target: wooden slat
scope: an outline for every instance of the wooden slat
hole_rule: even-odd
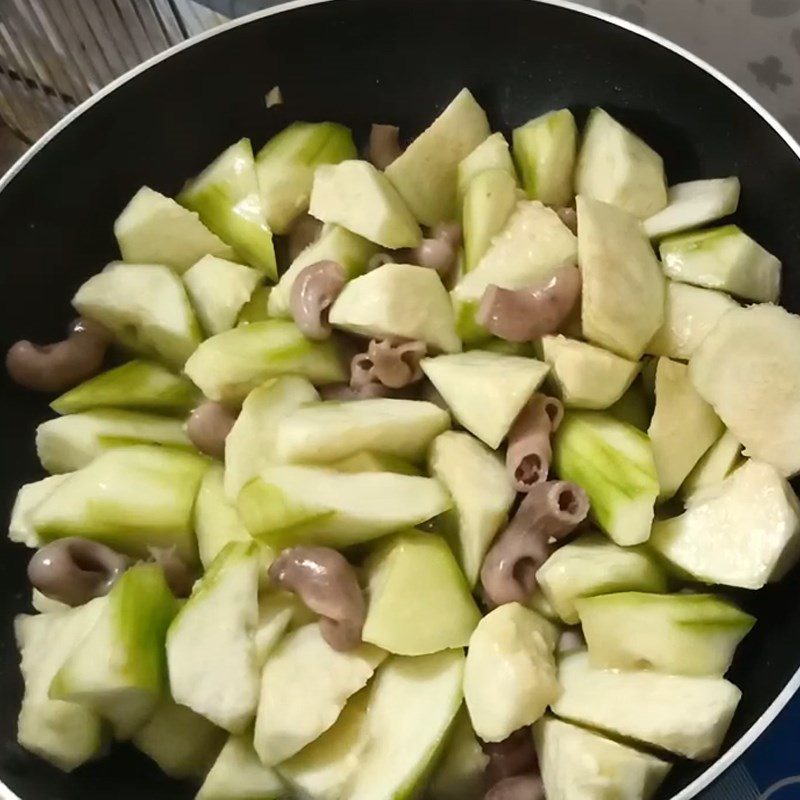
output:
[[[119,75],[172,45],[216,26],[226,18],[189,0],[0,0],[0,115],[10,127],[32,142],[73,107]]]

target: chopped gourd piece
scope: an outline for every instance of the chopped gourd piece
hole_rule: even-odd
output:
[[[717,755],[741,696],[737,687],[720,677],[672,675],[646,671],[599,670],[591,667],[584,651],[562,657],[558,675],[563,691],[551,708],[557,716],[572,722],[700,761],[711,760]]]
[[[504,229],[495,237],[490,247],[474,268],[463,276],[451,292],[456,311],[457,327],[463,340],[473,342],[489,338],[489,333],[475,322],[475,313],[486,289],[491,285],[513,290],[527,287],[549,279],[558,267],[575,262],[578,256],[577,239],[553,211],[537,201],[522,201],[517,204]]]
[[[422,460],[434,438],[449,427],[450,419],[447,412],[430,402],[389,398],[373,398],[357,402],[327,402],[309,403],[287,410],[285,416],[277,422],[274,447],[278,461],[308,464],[323,464],[337,461],[364,450],[395,456],[415,462]]]
[[[596,733],[551,717],[546,717],[534,725],[534,737],[545,792],[548,800],[640,800],[650,800],[671,768],[669,762],[606,738]]]
[[[451,507],[451,501],[446,491],[437,481],[427,478],[389,473],[366,473],[348,474],[329,469],[295,466],[272,466],[264,469],[258,477],[245,486],[239,496],[238,507],[246,526],[253,536],[277,549],[303,543],[312,543],[339,548],[370,540],[391,532],[414,526],[433,518]]]
[[[579,222],[578,237],[578,262],[582,275],[582,328],[586,339],[632,360],[638,360],[664,320],[664,279],[662,271],[638,220],[623,210],[585,196],[579,196],[576,201]]]
[[[599,534],[585,534],[557,549],[537,571],[537,582],[541,591],[561,619],[568,625],[576,625],[580,621],[576,602],[582,598],[621,592],[633,591],[658,593],[667,591],[667,577],[654,556],[642,547],[620,547]]]
[[[416,247],[423,237],[419,226],[400,195],[387,177],[368,162],[359,160],[348,160],[335,165],[324,165],[316,169],[310,203],[310,214],[323,222],[337,224],[370,241],[387,248]]]
[[[258,621],[258,546],[254,543],[232,542],[223,549],[200,581],[195,584],[192,594],[171,625],[167,636],[166,651],[171,691],[174,699],[231,733],[242,733],[253,719],[258,702],[259,678],[253,635]]]
[[[102,610],[88,633],[74,643],[74,648],[54,677],[49,690],[51,698],[79,704],[95,711],[110,722],[118,739],[128,739],[152,716],[167,685],[167,678],[163,653],[167,630],[178,608],[160,566],[153,564],[138,564],[125,571],[103,601]]]
[[[34,587],[31,592],[31,604],[35,610],[40,614],[48,614],[56,612],[68,611],[71,607],[62,602],[48,597]]]
[[[208,465],[207,460],[193,453],[149,445],[138,445],[111,450],[101,455],[85,467],[71,474],[58,484],[31,513],[31,526],[43,543],[67,536],[78,536],[98,541],[120,552],[142,559],[150,558],[150,547],[174,548],[177,555],[192,565],[196,562],[196,545],[192,522],[192,511],[200,483]]]
[[[549,377],[566,407],[605,409],[619,400],[632,383],[639,371],[640,364],[590,344],[559,335],[542,337],[541,344],[544,361],[550,365]]]
[[[255,163],[262,208],[267,224],[275,234],[286,234],[294,220],[308,210],[315,169],[320,165],[338,163],[344,160],[357,158],[357,152],[350,130],[344,126],[330,122],[311,123],[307,122],[294,122],[271,138],[256,155]]]
[[[772,466],[750,459],[716,487],[711,487],[688,498],[684,513],[674,518],[658,521],[653,526],[651,544],[664,558],[696,581],[760,590],[767,582],[779,580],[795,563],[800,552],[800,508],[796,497],[789,484]]]
[[[209,399],[234,404],[240,402],[254,389],[267,380],[285,374],[303,375],[316,385],[346,381],[346,371],[334,344],[330,341],[316,342],[306,339],[294,323],[284,320],[267,320],[235,328],[206,340],[186,363],[185,372]]]
[[[220,258],[205,256],[183,274],[183,280],[189,297],[194,307],[203,330],[209,335],[215,335],[235,326],[241,310],[248,301],[263,277],[258,270]]]
[[[286,788],[276,773],[270,768],[262,764],[253,746],[252,731],[229,737],[206,777],[194,800],[280,800],[285,797]]]
[[[296,595],[282,591],[263,593],[259,600],[259,608],[258,625],[254,635],[257,663],[260,670],[295,621],[299,613],[310,610],[303,606],[302,602]]]
[[[480,742],[474,732],[466,709],[462,707],[457,716],[440,761],[433,774],[428,789],[431,800],[482,800],[485,790],[485,778],[484,774],[490,758],[484,753]]]
[[[247,395],[237,418],[225,441],[225,490],[229,499],[235,502],[241,490],[247,483],[258,475],[262,468],[277,461],[276,444],[278,427],[285,416],[298,407],[319,400],[319,395],[307,379],[298,375],[285,375],[267,381]]]
[[[660,497],[663,501],[673,496],[701,457],[721,435],[724,426],[712,408],[697,392],[691,382],[687,365],[665,358],[660,358],[657,365],[655,386],[656,400],[655,409],[648,431],[661,489]]]
[[[245,325],[266,320],[271,316],[268,310],[268,305],[273,287],[261,285],[254,290],[249,300],[242,306],[237,320],[236,325]]]
[[[744,461],[741,455],[742,445],[730,431],[725,431],[722,435],[709,449],[698,462],[684,482],[681,488],[681,495],[685,499],[702,490],[719,485],[726,478]]]
[[[366,688],[350,698],[333,726],[297,754],[275,767],[281,778],[296,795],[307,800],[333,800],[344,796],[346,790],[359,768],[366,742],[366,726],[370,689]]]
[[[386,660],[378,670],[372,686],[366,723],[366,741],[359,766],[347,796],[349,800],[393,800],[404,797],[413,797],[422,790],[446,739],[463,699],[464,654],[459,648],[419,657],[394,656]]]
[[[23,485],[18,491],[12,510],[8,534],[11,541],[23,544],[29,547],[39,547],[41,543],[33,525],[32,516],[37,507],[69,476],[65,473],[46,477],[40,480]]]
[[[153,759],[164,773],[175,779],[203,779],[218,756],[225,741],[225,733],[203,717],[167,697],[162,699],[151,718],[134,735],[133,742],[137,748]]]
[[[224,490],[224,469],[222,464],[214,463],[207,470],[200,486],[194,508],[194,527],[197,539],[198,550],[201,563],[205,570],[209,568],[217,556],[229,542],[249,542],[251,537],[239,516],[235,503],[230,500]]]
[[[489,136],[490,130],[486,114],[467,89],[462,89],[434,122],[413,141],[398,158],[386,168],[386,174],[418,221],[429,226],[456,218],[458,164]]]
[[[590,515],[615,543],[624,546],[640,544],[648,540],[654,513],[654,505],[659,493],[659,486],[651,441],[640,430],[605,413],[572,411],[567,413],[555,436],[554,451],[554,465],[556,473],[561,479],[575,482],[584,489],[590,500]]]
[[[470,639],[465,668],[464,689],[466,704],[475,733],[486,742],[501,742],[521,727],[532,724],[543,715],[548,705],[556,700],[560,692],[553,653],[556,643],[556,627],[532,610],[517,603],[507,603],[496,608],[481,620]]]
[[[559,615],[557,614],[547,598],[539,588],[537,587],[524,605],[539,614],[549,621],[557,623],[559,619]]]
[[[518,201],[518,189],[515,176],[504,169],[492,169],[481,172],[472,179],[465,192],[463,201],[462,224],[464,243],[464,269],[466,273],[474,268],[491,246],[494,239],[505,227],[515,208]]]
[[[143,360],[133,360],[89,379],[63,394],[51,403],[51,408],[59,414],[71,414],[103,407],[142,410],[168,414],[184,414],[197,405],[199,398],[198,392],[189,381],[154,362]]]
[[[325,641],[318,624],[310,624],[290,633],[269,656],[262,671],[261,691],[255,728],[254,746],[263,764],[274,766],[299,753],[304,747],[317,739],[335,723],[350,697],[363,688],[386,656],[385,652],[369,644],[362,644],[355,649],[342,652],[334,649]]]
[[[379,249],[375,244],[338,225],[331,224],[325,227],[319,239],[312,243],[301,252],[281,276],[277,284],[271,291],[267,307],[271,316],[281,318],[292,318],[290,303],[292,287],[298,275],[307,267],[320,261],[333,260],[344,269],[347,279],[355,278],[364,272],[371,256]]]
[[[24,683],[24,690],[17,726],[17,740],[21,746],[67,773],[99,755],[105,747],[106,737],[102,720],[95,711],[83,705],[49,697],[50,684],[68,657],[95,625],[106,603],[105,598],[98,598],[83,606],[59,612],[35,615],[19,615],[13,620],[17,645],[21,654],[21,670]]]
[[[664,321],[647,346],[645,351],[649,354],[684,360],[690,359],[699,346],[714,328],[724,314],[739,307],[735,301],[724,293],[670,280],[666,282]]]
[[[454,507],[439,519],[440,526],[455,554],[470,586],[475,586],[485,556],[494,538],[507,519],[516,495],[503,462],[481,442],[464,432],[445,431],[434,440],[429,453],[429,467],[431,475],[439,480],[452,496]]]
[[[506,436],[517,416],[547,375],[549,367],[536,359],[477,350],[464,353],[423,359],[421,365],[423,371],[444,399],[454,417],[466,428],[491,448],[496,449]]]
[[[668,188],[668,202],[667,206],[644,221],[645,231],[650,238],[659,238],[702,226],[736,212],[740,193],[740,183],[738,177],[733,177],[692,181],[674,185]]]
[[[659,251],[665,273],[670,279],[711,289],[721,290],[741,298],[758,302],[775,302],[779,297],[781,278],[781,262],[734,224],[721,227],[676,235],[662,240]]]
[[[498,169],[503,170],[513,177],[516,183],[516,171],[505,136],[500,132],[496,132],[486,138],[459,163],[457,170],[457,187],[458,198],[462,201],[469,185],[476,176],[485,171]]]
[[[206,254],[226,259],[236,259],[235,251],[204,225],[196,212],[188,210],[172,199],[144,185],[129,202],[114,224],[114,230],[123,262],[143,264],[163,264],[181,275]]]
[[[367,451],[361,451],[333,463],[329,466],[339,472],[350,473],[379,472],[387,472],[408,475],[414,475],[418,476],[422,474],[420,469],[404,459],[384,454]]]
[[[601,669],[651,669],[669,674],[722,676],[729,668],[736,648],[755,623],[755,619],[727,601],[708,594],[681,594],[665,595],[634,592],[625,592],[577,600],[577,607],[592,666]]]
[[[527,197],[551,206],[568,206],[574,197],[573,180],[577,148],[577,127],[572,113],[567,109],[549,112],[531,120],[513,131],[513,151]]]
[[[143,355],[156,358],[175,368],[181,368],[202,340],[200,328],[180,278],[166,266],[115,262],[109,265],[101,272],[88,279],[79,289],[71,303],[80,314],[105,326],[123,346]]]
[[[397,337],[425,342],[432,351],[453,353],[461,350],[461,343],[456,332],[452,306],[446,289],[436,271],[429,268],[407,264],[387,263],[347,283],[330,309],[329,320],[332,325],[364,337],[376,338]]]
[[[415,656],[466,646],[480,618],[480,612],[471,595],[469,586],[446,542],[435,534],[410,531],[392,537],[378,548],[368,559],[365,566],[369,602],[362,638],[392,653]]]
[[[179,203],[189,209],[198,213],[203,223],[221,239],[232,247],[245,262],[261,271],[273,280],[277,278],[277,269],[271,231],[266,221],[259,193],[259,186],[251,143],[245,138],[232,145],[221,154],[197,177],[188,183],[177,198]]]
[[[194,448],[187,435],[182,419],[159,416],[142,412],[119,409],[94,409],[51,419],[39,425],[36,431],[36,449],[42,466],[50,473],[66,473],[82,468],[109,449],[137,444],[154,444],[187,450]]]
[[[665,208],[668,201],[667,189],[662,158],[642,140],[618,122],[600,107],[591,111],[585,128],[576,166],[575,183],[576,193],[620,208],[639,219],[646,219]]]
[[[800,336],[800,318],[779,307],[768,305],[757,305],[731,311],[723,317],[692,357],[690,364],[690,377],[697,391],[714,409],[725,425],[744,446],[744,454],[771,464],[788,477],[800,472],[800,352],[797,347]]]

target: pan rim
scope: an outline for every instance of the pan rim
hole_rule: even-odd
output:
[[[183,50],[197,45],[213,37],[264,18],[305,7],[347,0],[284,0],[269,8],[262,9],[229,21],[217,27],[172,46],[146,60],[136,67],[119,76],[70,112],[38,139],[0,178],[0,192],[6,189],[30,161],[75,120],[99,102],[129,81]],[[800,161],[800,145],[779,120],[747,91],[717,68],[689,50],[665,37],[636,24],[603,11],[586,7],[570,0],[524,0],[529,2],[556,7],[597,19],[646,39],[679,56],[712,77],[752,108],[780,137]],[[800,666],[762,714],[738,740],[697,778],[669,800],[691,800],[737,761],[765,731],[800,688]],[[22,800],[4,784],[0,780],[0,800]]]

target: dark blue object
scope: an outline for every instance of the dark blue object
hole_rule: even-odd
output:
[[[800,311],[800,270],[794,268],[800,244],[800,159],[756,109],[711,75],[662,45],[596,17],[526,0],[344,0],[305,7],[226,30],[186,48],[121,84],[44,144],[0,194],[0,350],[22,336],[41,342],[59,340],[71,315],[68,300],[81,282],[117,256],[112,230],[114,219],[142,183],[172,195],[226,146],[247,134],[257,147],[291,120],[335,119],[351,126],[362,143],[372,121],[392,122],[413,137],[464,84],[474,91],[496,128],[506,131],[549,109],[570,105],[582,123],[590,106],[602,105],[664,155],[671,181],[738,174],[744,192],[737,222],[785,263],[783,302],[793,311]],[[24,800],[180,800],[194,796],[194,788],[171,782],[133,748],[118,748],[113,756],[64,776],[21,751],[13,742],[21,687],[11,626],[14,614],[30,610],[24,567],[27,553],[0,540],[0,778]],[[798,568],[781,583],[757,593],[730,593],[760,621],[741,647],[730,677],[745,693],[723,750],[733,747],[765,711],[800,666]],[[33,426],[49,415],[45,400],[19,390],[0,378],[0,438],[5,456],[0,481],[1,513],[7,513],[19,484],[42,477],[33,450]],[[658,797],[668,799],[700,775],[707,765],[680,763]],[[767,762],[760,743],[747,756],[750,785],[765,788],[775,781],[759,772]],[[266,110],[263,94],[275,84],[282,88],[285,104]],[[729,800],[749,800],[742,792],[719,796]],[[786,767],[776,779],[793,773]]]
[[[728,773],[724,775],[705,795],[701,795],[702,800],[749,800],[732,793],[716,795],[717,785],[724,791],[732,773],[738,785],[741,776],[748,775],[757,791],[753,797],[762,800],[800,800],[800,698],[795,697],[774,722]]]

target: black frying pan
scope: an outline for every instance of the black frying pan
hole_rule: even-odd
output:
[[[505,131],[548,109],[569,106],[583,119],[589,107],[600,104],[642,136],[665,158],[670,181],[738,174],[743,187],[739,224],[784,261],[783,304],[800,312],[800,277],[794,261],[800,247],[800,148],[748,98],[664,42],[587,12],[526,0],[342,0],[309,5],[295,3],[182,48],[106,92],[39,147],[0,187],[0,349],[23,335],[37,341],[59,340],[70,315],[69,298],[80,283],[117,255],[111,225],[133,192],[144,183],[170,195],[226,146],[246,134],[257,146],[290,121],[331,119],[347,123],[362,139],[372,121],[397,123],[407,137],[416,134],[462,86],[470,87],[487,110],[494,127]],[[179,800],[193,796],[193,788],[169,781],[144,757],[122,746],[112,757],[64,776],[21,750],[14,741],[21,686],[11,625],[14,614],[30,610],[24,568],[28,553],[3,539],[0,543],[0,778],[23,800]],[[800,682],[800,597],[798,568],[780,584],[756,593],[736,593],[736,599],[760,621],[740,648],[730,677],[745,692],[719,762],[705,775],[708,765],[679,764],[658,798],[687,799],[756,737]],[[13,388],[3,374],[0,423],[2,512],[7,515],[18,485],[42,476],[32,446],[34,426],[49,414],[45,401]],[[286,104],[266,111],[263,94],[278,83]]]

